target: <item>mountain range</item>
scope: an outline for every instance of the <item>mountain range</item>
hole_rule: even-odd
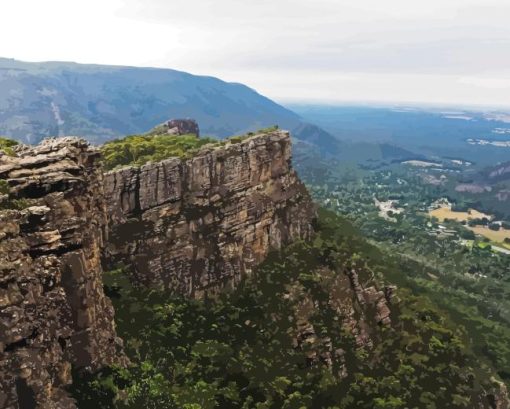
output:
[[[143,68],[119,66],[91,65],[63,62],[23,62],[11,59],[0,58],[0,134],[29,143],[36,143],[46,136],[80,135],[97,144],[122,135],[144,132],[154,125],[170,118],[194,118],[200,125],[202,134],[221,138],[278,124],[303,139],[320,137],[326,141],[326,148],[330,150],[336,142],[335,138],[314,126],[304,123],[298,115],[242,84],[226,82],[213,77],[195,75],[170,69]]]
[[[508,150],[490,145],[480,146],[466,143],[466,139],[487,137],[505,140],[507,135],[493,132],[508,129],[500,117],[487,117],[486,113],[464,112],[454,115],[439,109],[433,110],[371,107],[291,105],[284,107],[243,84],[230,83],[214,77],[193,75],[185,72],[169,69],[81,64],[70,62],[24,62],[12,59],[0,58],[0,134],[32,145],[49,136],[78,135],[98,144],[126,135],[144,133],[154,125],[172,118],[193,118],[199,123],[202,135],[222,138],[276,125],[289,130],[302,143],[295,143],[295,155],[308,163],[307,168],[316,167],[324,155],[346,163],[365,166],[376,166],[380,162],[402,161],[406,159],[437,158],[460,158],[479,164],[481,168],[508,161]],[[486,182],[499,181],[506,176],[498,174]]]

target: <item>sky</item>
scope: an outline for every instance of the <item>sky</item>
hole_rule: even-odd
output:
[[[280,102],[389,102],[469,105],[510,106],[510,0],[139,0],[11,0],[0,3],[0,56],[29,61],[59,60],[91,63],[172,68],[198,74],[215,76],[227,81],[243,83]]]

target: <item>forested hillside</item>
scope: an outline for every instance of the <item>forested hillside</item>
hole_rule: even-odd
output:
[[[248,278],[235,289],[211,299],[187,300],[157,291],[133,289],[127,278],[128,271],[117,270],[107,274],[105,288],[117,311],[117,324],[133,365],[127,369],[110,368],[90,376],[75,375],[74,395],[78,400],[80,408],[139,408],[267,408],[458,408],[489,407],[500,387],[491,374],[491,369],[477,361],[466,341],[466,332],[425,297],[416,296],[404,287],[391,296],[391,325],[376,321],[381,318],[369,304],[358,304],[347,277],[354,270],[365,289],[408,274],[407,267],[401,267],[398,260],[367,243],[348,222],[329,212],[321,211],[316,239],[310,243],[298,242],[271,256]]]

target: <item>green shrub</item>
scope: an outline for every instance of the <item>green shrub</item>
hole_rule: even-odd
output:
[[[6,180],[0,180],[0,195],[4,195],[9,194],[9,186]]]
[[[17,210],[22,210],[33,205],[35,200],[31,199],[22,198],[20,199],[12,198],[10,195],[10,188],[8,182],[5,180],[0,180],[0,210],[10,209]]]
[[[179,135],[181,136],[163,134],[161,135],[148,134],[144,135],[134,135],[111,141],[104,144],[101,149],[103,156],[105,170],[110,170],[124,166],[133,165],[140,166],[149,162],[157,162],[171,157],[184,158],[192,157],[202,147],[209,144],[213,146],[221,146],[228,142],[234,144],[239,143],[247,138],[256,134],[261,134],[273,132],[278,129],[278,125],[273,127],[262,129],[256,132],[250,132],[244,135],[239,135],[233,136],[225,140],[220,140],[208,137],[198,138],[194,135]]]
[[[235,136],[228,139],[231,143],[235,144],[238,143],[239,143],[243,141],[243,137],[239,136]]]
[[[19,144],[18,143],[18,142],[8,138],[2,137],[0,137],[0,151],[2,151],[8,155],[13,157],[14,153],[13,147]]]
[[[493,223],[489,224],[488,228],[495,231],[499,231],[500,229],[500,225],[496,223]]]
[[[462,229],[460,232],[460,237],[465,240],[475,240],[476,238],[476,236],[474,232],[470,230],[466,229]]]

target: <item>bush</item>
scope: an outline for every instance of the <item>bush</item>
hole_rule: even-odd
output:
[[[0,180],[0,195],[4,195],[9,194],[9,186],[6,180]]]
[[[13,147],[19,144],[18,143],[18,142],[8,138],[2,137],[0,137],[0,151],[2,151],[8,155],[13,157],[14,153]]]
[[[465,240],[475,240],[476,237],[474,232],[470,230],[466,229],[462,229],[460,232],[460,237]]]
[[[469,208],[470,207],[464,204],[453,204],[451,208],[452,211],[457,212],[468,212]]]
[[[234,144],[242,142],[243,138],[244,137],[239,136],[235,136],[228,139],[231,143],[233,143]]]
[[[487,226],[489,222],[487,218],[479,219],[481,218],[474,218],[476,219],[471,219],[468,221],[468,225],[472,227],[478,226],[479,225],[483,225]]]
[[[272,132],[278,129],[278,125],[270,128],[262,129],[254,133],[251,132],[245,135],[234,136],[224,141],[208,137],[198,138],[194,135],[167,135],[169,134],[156,135],[152,134],[128,136],[124,138],[111,141],[104,144],[101,149],[103,156],[105,170],[110,170],[124,166],[133,165],[140,166],[149,162],[157,162],[171,157],[184,158],[188,158],[197,153],[200,148],[208,144],[215,146],[219,146],[223,145],[228,141],[234,144],[239,143],[246,138],[255,134],[260,134]]]
[[[11,209],[17,210],[21,210],[26,208],[32,206],[34,202],[33,199],[27,199],[23,198],[21,199],[17,199],[10,197],[10,188],[8,182],[5,180],[0,180],[0,210]]]

